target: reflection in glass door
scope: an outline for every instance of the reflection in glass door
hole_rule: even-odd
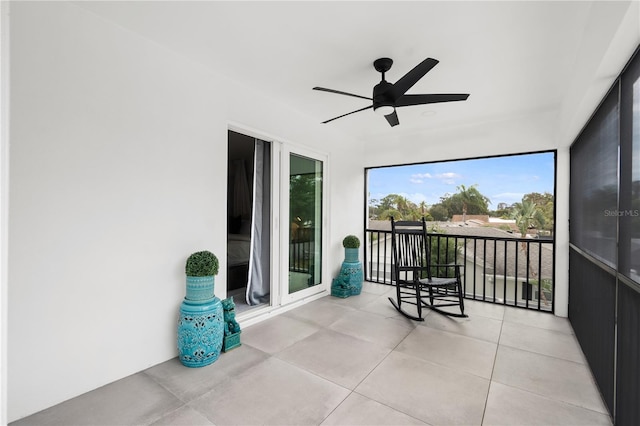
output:
[[[323,167],[322,161],[290,154],[289,181],[289,244],[288,293],[292,294],[322,283],[321,271],[322,235],[322,207]]]

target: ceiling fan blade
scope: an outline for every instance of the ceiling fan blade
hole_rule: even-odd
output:
[[[386,120],[387,120],[391,127],[398,125],[399,123],[398,117],[396,112],[394,109],[394,112],[390,114],[385,116]]]
[[[469,96],[469,94],[415,94],[411,95],[404,95],[397,99],[395,105],[397,107],[409,106],[414,105],[430,104],[435,103],[457,101],[462,101],[466,100]]]
[[[362,111],[373,108],[373,105],[370,105],[370,106],[347,113],[333,118],[322,122],[322,124],[325,124],[337,119]]]
[[[345,92],[326,88],[318,87],[314,87],[313,90],[323,91],[326,92],[344,95],[360,98],[370,100],[372,100],[372,98],[362,96]]]
[[[391,90],[393,95],[396,100],[403,95],[419,80],[436,65],[438,64],[438,60],[431,58],[427,58],[415,67],[396,82]]]

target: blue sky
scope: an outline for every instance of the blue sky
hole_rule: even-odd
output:
[[[417,204],[424,201],[430,206],[439,202],[441,195],[457,193],[457,186],[463,185],[467,187],[476,184],[479,191],[491,200],[490,210],[496,209],[500,202],[510,204],[521,201],[524,194],[535,192],[553,194],[554,182],[554,153],[538,153],[521,155],[423,164],[372,169],[369,170],[369,199],[379,199],[389,194],[399,194]]]

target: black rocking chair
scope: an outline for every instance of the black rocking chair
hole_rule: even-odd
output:
[[[454,264],[431,264],[430,240],[427,234],[426,225],[424,218],[420,221],[395,221],[391,217],[393,262],[392,273],[396,288],[396,299],[388,297],[394,307],[405,316],[413,320],[424,321],[422,314],[423,307],[430,309],[445,315],[457,317],[468,317],[464,312],[464,302],[460,274],[460,265]],[[415,305],[417,309],[417,316],[409,313],[402,308],[403,304]],[[442,309],[442,307],[459,306],[460,313]]]

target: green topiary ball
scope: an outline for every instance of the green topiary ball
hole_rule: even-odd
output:
[[[347,235],[343,240],[343,247],[346,248],[359,248],[360,246],[360,241],[358,237],[354,235]]]
[[[185,271],[187,276],[198,277],[217,275],[219,268],[219,262],[217,257],[209,251],[200,251],[190,255],[186,262]]]

